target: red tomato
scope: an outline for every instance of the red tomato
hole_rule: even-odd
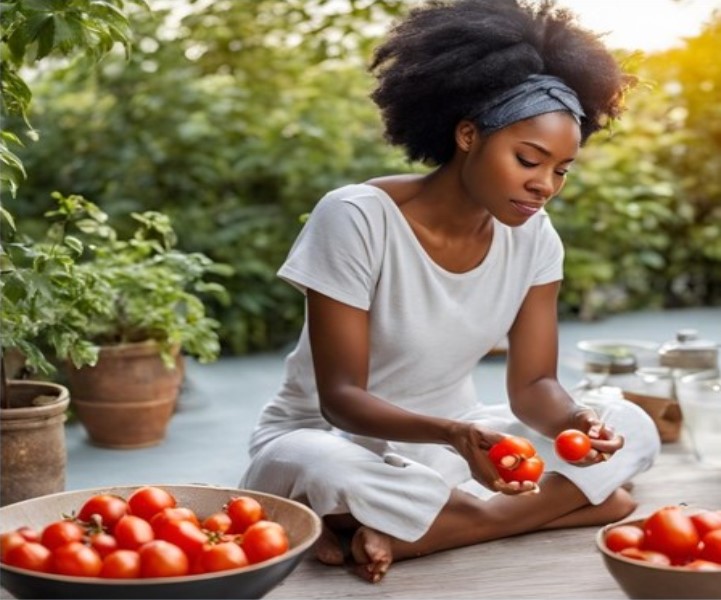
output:
[[[28,526],[22,526],[17,529],[17,532],[21,534],[27,541],[37,542],[41,542],[41,533],[33,529]]]
[[[716,563],[721,564],[721,529],[716,529],[705,534],[702,539],[699,548],[698,558]]]
[[[554,445],[555,450],[558,456],[564,460],[570,462],[576,462],[582,460],[591,451],[591,440],[584,432],[574,429],[568,429],[563,431],[555,438]]]
[[[19,531],[4,532],[0,537],[0,561],[4,563],[6,560],[6,555],[10,549],[24,544],[28,541],[24,537]]]
[[[196,558],[193,571],[197,573],[202,573],[213,572],[243,567],[250,564],[248,559],[243,549],[237,544],[233,542],[221,542],[216,544],[205,544]]]
[[[165,508],[176,506],[177,502],[173,495],[161,488],[153,486],[145,486],[135,490],[127,499],[131,514],[142,518],[149,521],[156,513]]]
[[[98,515],[101,521],[101,525],[111,533],[117,521],[128,512],[128,506],[125,500],[117,495],[107,494],[98,494],[88,499],[82,506],[77,516],[78,519],[87,523],[93,523],[94,520],[93,515]]]
[[[229,531],[232,525],[232,521],[229,515],[225,512],[216,512],[205,518],[202,523],[202,528],[212,532],[225,533]]]
[[[201,550],[203,546],[208,540],[208,535],[201,530],[200,527],[189,521],[168,521],[158,533],[158,538],[169,542],[179,547],[191,558],[195,557]]]
[[[141,570],[140,565],[141,565],[140,556],[137,551],[124,549],[120,549],[111,553],[104,558],[102,567],[99,576],[103,578],[131,579],[140,577]]]
[[[697,559],[687,564],[683,565],[686,568],[698,571],[721,571],[721,564],[718,563],[700,559]]]
[[[230,517],[232,522],[232,533],[243,533],[248,527],[264,518],[265,514],[261,505],[258,501],[248,496],[240,496],[231,499],[225,506],[225,510]]]
[[[629,558],[637,560],[649,562],[653,564],[667,566],[671,565],[671,561],[669,557],[662,553],[654,551],[641,549],[633,547],[623,549],[619,553],[620,555]]]
[[[703,538],[706,533],[713,530],[721,528],[721,512],[708,510],[704,510],[697,513],[689,515],[700,537]]]
[[[248,527],[242,538],[242,547],[250,563],[257,563],[283,554],[289,549],[289,541],[287,535],[283,526],[276,522],[264,520],[261,520]]]
[[[76,522],[67,520],[53,522],[46,526],[41,533],[41,543],[46,547],[51,550],[74,541],[81,541],[85,535],[85,529]]]
[[[677,506],[670,506],[659,509],[646,519],[643,526],[645,536],[643,545],[644,549],[660,552],[669,557],[674,564],[680,564],[685,562],[695,554],[699,541],[699,536],[691,519]]]
[[[140,546],[156,538],[155,534],[150,524],[146,520],[134,515],[126,515],[117,522],[114,531],[115,538],[119,548],[124,549],[137,550]]]
[[[164,577],[183,576],[189,573],[189,563],[187,555],[177,546],[164,540],[154,540],[144,545],[139,549],[141,577],[147,578],[152,577]]]
[[[114,536],[104,532],[97,533],[93,533],[89,535],[88,540],[91,547],[103,558],[118,549],[118,543]]]
[[[196,515],[192,509],[185,507],[169,507],[163,509],[157,513],[150,519],[150,523],[157,536],[167,522],[183,520],[190,521],[200,527],[200,523]]]
[[[40,543],[36,542],[26,542],[26,543],[14,546],[8,549],[5,558],[5,563],[8,565],[30,570],[35,571],[46,572],[50,572],[52,555],[51,551]]]
[[[538,482],[544,470],[544,464],[541,458],[536,455],[536,451],[532,444],[526,439],[518,436],[508,436],[491,447],[488,453],[489,458],[494,464],[501,478],[506,482],[517,481],[527,481]]]
[[[604,540],[608,549],[615,552],[619,552],[626,548],[640,548],[642,544],[644,536],[643,530],[639,527],[632,525],[619,525],[608,530]]]
[[[56,548],[52,553],[52,572],[64,575],[83,577],[97,577],[101,571],[102,565],[102,560],[99,555],[95,550],[79,541],[74,541]]]

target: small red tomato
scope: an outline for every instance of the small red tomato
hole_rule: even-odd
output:
[[[111,553],[104,558],[102,567],[99,576],[103,578],[134,579],[140,577],[140,556],[137,551],[124,549],[120,549]]]
[[[205,518],[202,522],[202,528],[212,532],[225,533],[229,531],[232,525],[232,521],[229,515],[225,512],[216,512]]]
[[[683,565],[684,567],[692,570],[701,571],[721,571],[721,564],[718,563],[700,559],[697,559],[687,564]]]
[[[16,530],[28,541],[37,542],[41,542],[41,532],[38,531],[28,526],[21,526]]]
[[[127,499],[131,514],[142,518],[148,521],[158,512],[165,508],[171,507],[175,507],[177,503],[176,499],[168,491],[158,487],[152,486],[143,486],[132,493]]]
[[[507,482],[516,481],[520,482],[527,481],[538,482],[544,470],[544,464],[541,458],[537,456],[535,448],[527,439],[516,436],[507,436],[489,449],[488,456],[493,463],[502,479]]]
[[[167,507],[155,514],[149,521],[158,538],[159,533],[167,522],[176,521],[184,520],[189,521],[200,527],[200,523],[195,513],[192,509],[185,507]]]
[[[51,550],[74,541],[81,541],[85,535],[85,529],[76,522],[67,520],[52,522],[44,528],[41,534],[41,543],[46,547]]]
[[[642,529],[634,525],[619,525],[608,530],[605,536],[604,540],[608,549],[615,552],[619,552],[624,549],[629,548],[637,548],[641,547],[644,537],[644,533]]]
[[[285,530],[282,525],[273,521],[261,520],[248,527],[242,538],[242,547],[250,563],[257,563],[283,554],[289,549],[289,541]]]
[[[11,531],[2,534],[0,537],[0,562],[6,562],[6,555],[10,549],[24,544],[28,542],[19,531]]]
[[[152,577],[164,577],[183,576],[189,573],[189,563],[187,555],[177,546],[169,542],[162,540],[154,540],[144,545],[139,549],[141,576],[145,578]]]
[[[721,529],[715,529],[705,534],[702,539],[699,548],[698,558],[716,563],[721,564]]]
[[[230,517],[232,522],[232,533],[243,533],[251,525],[259,521],[265,517],[263,509],[260,503],[252,497],[246,496],[240,496],[231,499],[225,506],[225,510]]]
[[[203,546],[208,540],[208,535],[200,529],[201,528],[189,521],[168,521],[158,533],[158,538],[169,542],[181,548],[189,558],[194,558],[201,550]]]
[[[222,542],[215,544],[205,544],[194,562],[193,572],[198,573],[204,573],[213,572],[237,568],[246,566],[250,563],[243,549],[237,544],[233,542]]]
[[[554,442],[554,447],[558,456],[564,460],[570,462],[576,462],[585,458],[590,451],[592,446],[590,438],[582,431],[574,429],[567,429],[557,435]]]
[[[150,524],[146,520],[134,515],[126,515],[117,522],[114,531],[115,538],[119,548],[124,549],[137,550],[139,547],[155,538],[155,534]]]
[[[101,558],[104,558],[111,553],[118,549],[118,543],[114,536],[104,532],[100,532],[98,533],[91,533],[88,537],[88,541],[91,547],[97,551]]]
[[[77,516],[78,519],[87,523],[92,523],[97,519],[92,516],[97,515],[101,522],[100,524],[111,534],[117,521],[128,512],[128,507],[126,501],[122,498],[116,495],[110,494],[98,494],[89,498],[82,506]]]
[[[670,506],[659,509],[647,518],[643,525],[644,533],[643,549],[660,552],[669,557],[674,564],[682,564],[695,555],[700,539],[692,520],[677,506]]]
[[[9,548],[5,556],[5,563],[9,565],[34,571],[45,572],[50,572],[52,555],[51,551],[40,543],[36,542],[28,542]]]
[[[100,573],[102,566],[102,560],[97,552],[92,548],[78,541],[73,541],[57,548],[52,553],[52,572],[64,575],[83,577],[97,577]]]
[[[717,529],[721,529],[721,512],[717,511],[704,510],[690,515],[689,516],[694,524],[700,537],[702,537],[710,531]]]
[[[636,560],[648,562],[658,565],[669,566],[671,565],[671,561],[668,556],[662,553],[654,551],[641,549],[633,547],[629,547],[620,551],[619,555]]]

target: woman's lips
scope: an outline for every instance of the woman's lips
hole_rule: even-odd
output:
[[[511,203],[518,212],[525,216],[531,216],[538,212],[543,206],[539,204],[524,203],[516,200],[511,200]]]

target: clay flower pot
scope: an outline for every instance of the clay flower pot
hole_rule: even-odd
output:
[[[26,380],[9,380],[8,391],[11,408],[0,408],[1,465],[0,504],[5,505],[48,494],[64,491],[67,459],[64,424],[66,419],[66,411],[70,402],[68,389],[55,383]]]
[[[183,376],[183,364],[179,349],[175,350],[176,369],[168,369],[162,361],[158,345],[153,340],[145,342],[108,346],[101,347],[98,363],[94,367],[86,366],[79,369],[69,367],[68,375],[73,407],[78,418],[87,431],[91,444],[110,448],[139,448],[157,445],[165,438],[167,426],[174,412]]]

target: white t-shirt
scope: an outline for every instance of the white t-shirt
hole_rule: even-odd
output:
[[[368,390],[376,396],[407,409],[455,419],[479,406],[472,373],[479,360],[507,334],[530,287],[563,279],[563,246],[546,213],[542,210],[519,227],[509,227],[495,220],[491,245],[482,264],[464,273],[449,272],[433,261],[425,251],[396,203],[381,189],[364,183],[332,190],[317,204],[277,274],[304,292],[308,287],[339,301],[370,312],[370,357]],[[297,346],[286,359],[284,383],[276,396],[265,407],[251,441],[251,453],[281,433],[302,427],[332,429],[320,414],[307,328],[303,328]]]

